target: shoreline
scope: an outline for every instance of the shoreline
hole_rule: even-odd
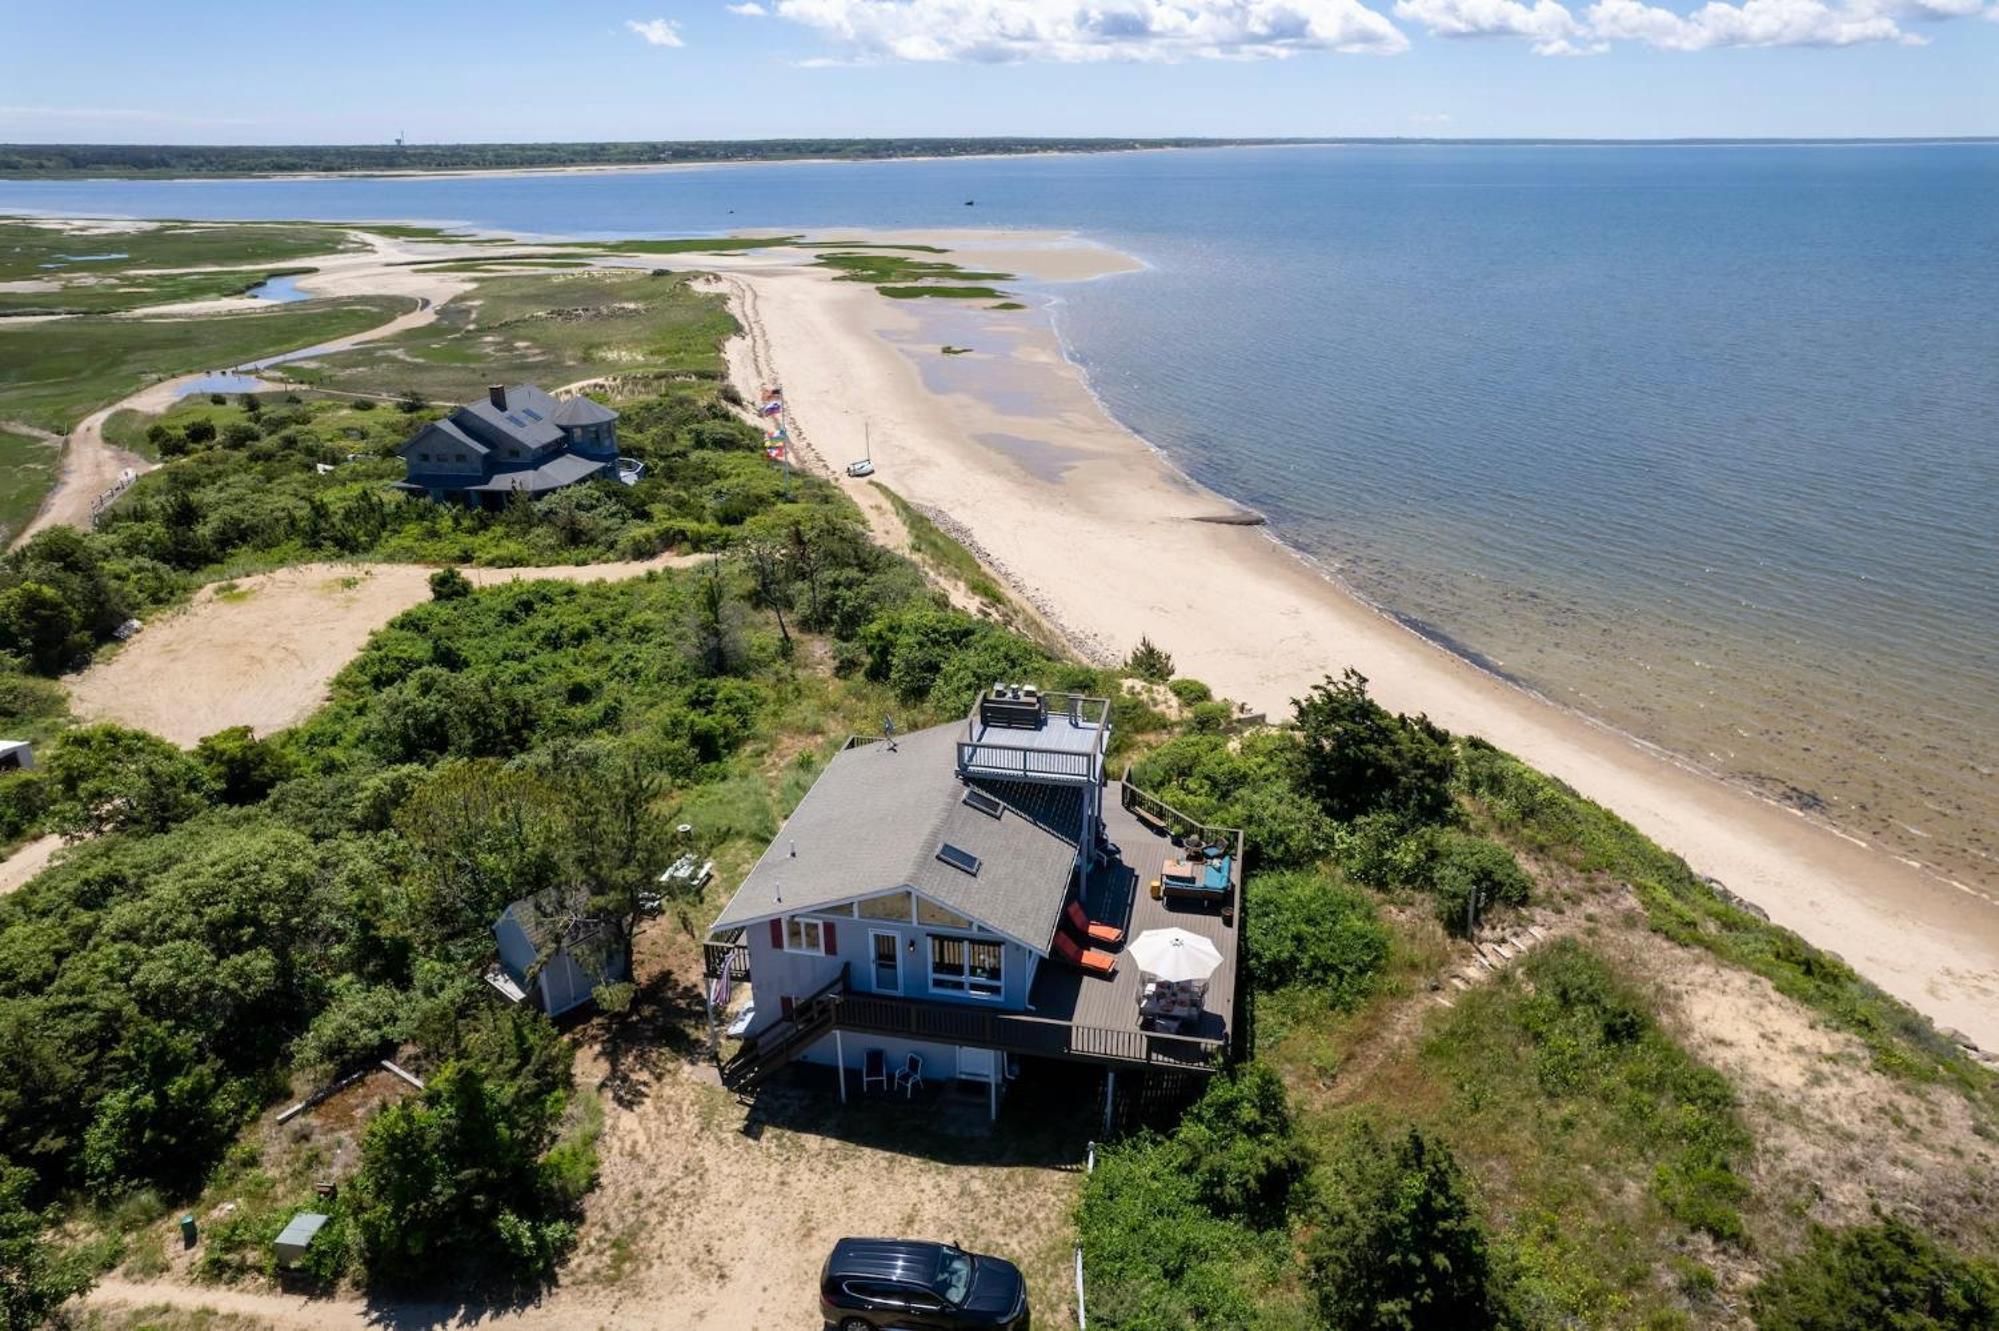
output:
[[[1114,419],[1068,352],[1047,306],[997,318],[987,310],[907,308],[798,264],[703,259],[703,264],[755,289],[762,360],[785,382],[795,437],[823,472],[835,474],[848,451],[858,457],[864,406],[880,480],[946,525],[1090,657],[1119,657],[1144,633],[1174,655],[1182,671],[1270,716],[1287,714],[1289,699],[1348,664],[1361,669],[1384,706],[1428,715],[1456,732],[1481,735],[1596,800],[1813,943],[1839,955],[1884,989],[1988,1048],[1999,1047],[1999,904],[1975,888],[1902,861],[1837,828],[1483,667],[1354,592],[1274,530],[1211,520],[1244,507],[1193,482],[1159,447]],[[975,354],[933,360],[944,343],[977,347]],[[1218,632],[1212,606],[1231,606],[1225,634]]]

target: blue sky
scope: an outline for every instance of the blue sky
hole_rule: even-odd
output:
[[[1999,134],[1999,0],[874,0],[624,1],[420,0],[293,4],[184,0],[174,3],[0,2],[0,141],[370,143],[406,130],[412,142],[940,134],[1604,136]]]

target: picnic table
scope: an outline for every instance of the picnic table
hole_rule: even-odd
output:
[[[1202,994],[1197,982],[1152,981],[1144,985],[1139,998],[1139,1018],[1141,1026],[1177,1033],[1199,1023],[1203,1010]]]

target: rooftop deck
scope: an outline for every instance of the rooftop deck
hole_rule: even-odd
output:
[[[1108,704],[1105,700],[1052,692],[1008,705],[984,699],[974,706],[956,750],[960,774],[999,779],[1091,784],[1101,779],[1102,754],[1107,740]],[[1022,724],[1022,716],[1033,716],[1035,724]],[[1002,711],[1013,713],[1013,720],[1002,719]]]
[[[1241,867],[1240,845],[1231,864],[1228,921],[1218,906],[1153,899],[1148,887],[1167,861],[1181,854],[1173,839],[1145,825],[1126,804],[1125,787],[1118,781],[1107,786],[1103,819],[1121,854],[1091,874],[1084,887],[1084,902],[1091,919],[1124,928],[1126,943],[1146,930],[1177,927],[1211,940],[1224,959],[1208,983],[1203,1020],[1199,1029],[1185,1034],[1207,1041],[1226,1041],[1232,1034],[1240,938],[1233,908],[1239,899]],[[1119,948],[1117,969],[1109,979],[1096,978],[1050,959],[1039,967],[1030,996],[1030,1011],[1036,1016],[1104,1030],[1138,1031],[1138,1007],[1143,978]],[[1146,798],[1133,791],[1130,799],[1140,803]]]

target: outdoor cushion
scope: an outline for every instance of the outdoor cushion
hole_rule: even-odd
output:
[[[1114,972],[1117,960],[1111,954],[1094,949],[1085,949],[1067,935],[1058,932],[1054,937],[1052,950],[1058,959],[1096,974],[1108,976]]]
[[[1090,920],[1079,902],[1071,900],[1065,910],[1065,917],[1071,928],[1091,941],[1114,947],[1124,939],[1123,930],[1111,925]]]

